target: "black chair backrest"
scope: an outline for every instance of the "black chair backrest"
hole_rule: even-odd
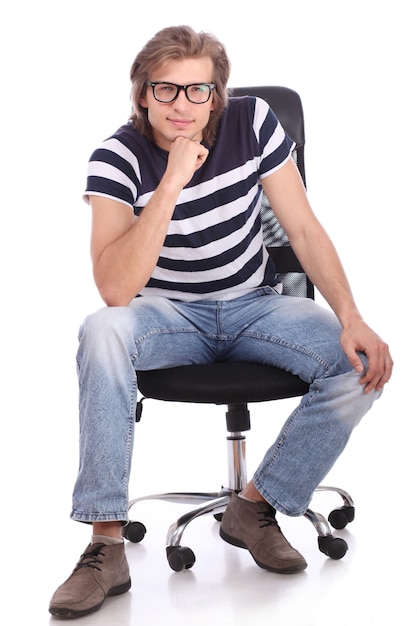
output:
[[[284,294],[289,295],[314,298],[314,287],[300,264],[289,243],[286,233],[279,223],[270,207],[265,195],[262,202],[262,219],[264,240],[282,281]],[[239,97],[249,95],[260,97],[268,103],[277,116],[284,129],[295,143],[293,155],[303,181],[306,186],[305,162],[304,157],[305,135],[303,110],[300,97],[295,91],[286,87],[276,86],[253,86],[234,88],[230,90],[230,96]]]
[[[250,87],[240,87],[230,89],[229,95],[238,97],[239,96],[250,95],[262,98],[266,101],[275,113],[284,129],[295,143],[295,150],[293,155],[296,162],[305,186],[306,186],[306,180],[304,159],[305,131],[304,118],[302,105],[300,97],[297,92],[286,87],[278,86],[254,86]]]

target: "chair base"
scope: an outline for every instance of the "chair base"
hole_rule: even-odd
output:
[[[228,487],[222,487],[218,492],[174,492],[149,495],[137,498],[129,502],[129,510],[139,502],[147,500],[159,500],[180,504],[195,505],[192,509],[181,516],[169,527],[166,543],[167,559],[172,569],[179,571],[192,567],[195,561],[195,556],[190,548],[181,546],[181,539],[186,528],[196,518],[211,514],[219,521],[227,506],[233,492],[240,493],[247,483],[246,446],[246,436],[241,432],[229,432],[227,437],[228,467]],[[333,536],[328,522],[322,514],[308,509],[304,515],[313,525],[318,535],[318,546],[320,551],[332,559],[342,559],[349,547],[343,539]],[[314,491],[319,492],[334,492],[342,498],[343,505],[335,509],[329,514],[328,519],[334,528],[339,529],[343,528],[354,519],[354,504],[350,495],[342,489],[336,487],[320,486]],[[129,521],[123,529],[123,536],[130,541],[140,542],[146,534],[146,528],[141,522]],[[250,427],[248,422],[245,429]]]
[[[182,536],[187,527],[193,520],[206,515],[212,515],[219,521],[229,502],[233,489],[223,488],[218,492],[176,492],[156,494],[136,498],[129,503],[129,511],[136,503],[148,500],[157,500],[188,505],[195,504],[196,506],[182,515],[169,527],[166,542],[167,557],[169,564],[174,571],[180,571],[192,567],[195,561],[195,556],[191,549],[181,545]],[[348,548],[347,544],[344,539],[333,536],[329,523],[321,513],[308,509],[304,515],[313,525],[318,535],[318,546],[320,551],[330,558],[337,560],[343,558]],[[342,498],[343,505],[331,511],[328,517],[329,522],[337,529],[342,529],[354,519],[354,504],[350,495],[341,488],[327,486],[319,486],[315,492],[334,492]],[[146,532],[145,526],[141,522],[129,521],[123,530],[123,536],[130,541],[137,542],[142,540]]]

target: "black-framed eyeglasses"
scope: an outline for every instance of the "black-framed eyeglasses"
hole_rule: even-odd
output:
[[[147,81],[148,86],[152,87],[154,98],[158,101],[164,103],[171,103],[177,98],[181,90],[184,90],[187,98],[191,103],[198,104],[206,103],[209,99],[215,87],[215,83],[196,83],[185,85],[178,85],[174,83],[158,81],[153,82]]]

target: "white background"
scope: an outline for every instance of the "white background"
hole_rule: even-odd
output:
[[[82,202],[87,160],[93,149],[128,118],[130,111],[129,68],[138,50],[161,27],[183,23],[215,33],[226,45],[232,64],[231,86],[278,83],[299,91],[305,108],[307,185],[312,205],[337,246],[364,318],[389,342],[396,364],[394,376],[382,399],[362,424],[330,478],[343,483],[371,506],[386,498],[392,535],[411,520],[415,506],[415,403],[413,398],[415,339],[414,291],[416,262],[415,220],[417,20],[414,0],[301,0],[294,2],[227,3],[223,1],[167,3],[98,0],[70,3],[26,0],[3,7],[1,23],[1,221],[0,232],[2,321],[1,325],[3,425],[1,439],[2,486],[2,535],[12,530],[19,549],[48,523],[52,536],[81,531],[67,519],[77,464],[77,384],[74,359],[78,328],[85,315],[102,305],[92,282],[89,255],[90,208]],[[223,476],[223,410],[157,405],[149,403],[137,438],[132,489],[216,489]],[[252,470],[276,432],[276,408],[254,408],[249,457]],[[44,545],[44,568],[48,565],[48,544]],[[12,552],[19,568],[19,553]]]

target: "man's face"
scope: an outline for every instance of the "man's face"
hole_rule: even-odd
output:
[[[179,136],[185,137],[191,140],[201,141],[203,136],[203,130],[207,124],[213,107],[213,94],[206,103],[195,104],[189,101],[183,89],[179,91],[178,97],[171,103],[161,103],[154,98],[151,86],[149,86],[145,97],[140,99],[140,105],[148,109],[148,119],[152,128],[154,141],[162,149],[169,151],[172,142]],[[161,81],[181,85],[187,85],[197,83],[212,83],[213,65],[211,58],[205,57],[170,61],[155,70],[149,78],[151,82]]]

